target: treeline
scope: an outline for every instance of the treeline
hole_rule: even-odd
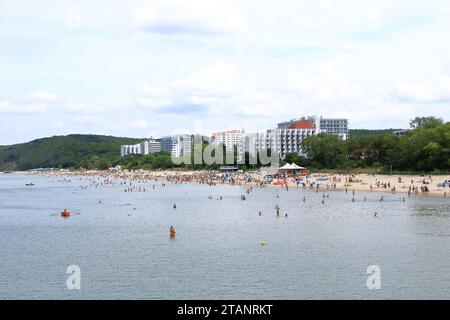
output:
[[[377,135],[361,135],[351,136],[346,142],[333,135],[321,134],[306,138],[303,142],[303,150],[307,157],[302,157],[295,154],[287,154],[286,161],[316,169],[338,169],[343,170],[368,169],[384,173],[395,171],[446,173],[450,171],[450,123],[433,117],[417,117],[409,123],[412,130],[408,130],[405,136],[398,136],[388,133]]]
[[[294,163],[316,170],[367,171],[385,173],[396,171],[447,173],[450,169],[450,123],[434,117],[421,117],[410,121],[410,127],[405,136],[399,137],[392,134],[395,129],[381,130],[351,130],[349,139],[344,141],[333,135],[321,134],[307,138],[301,143],[305,156],[301,156],[295,153],[288,154],[282,163]],[[206,169],[211,170],[219,169],[222,164],[195,164],[194,153],[191,154],[190,164],[175,164],[170,154],[165,152],[146,155],[134,155],[120,158],[120,146],[124,144],[135,144],[143,140],[138,139],[91,135],[70,135],[40,139],[27,143],[9,146],[0,146],[0,171],[23,170],[38,168],[66,168],[107,169],[109,165],[121,165],[123,169],[145,169],[149,170],[179,168],[190,170]],[[262,166],[258,158],[257,164],[249,164],[249,154],[245,153],[245,164],[238,167],[243,170],[257,169]],[[223,163],[231,164],[225,159],[230,159],[230,153],[223,148],[222,153]],[[237,150],[233,150],[231,158],[233,163],[237,164]],[[205,141],[201,146],[203,152],[208,145]]]
[[[0,171],[15,170],[25,170],[37,168],[77,168],[100,169],[106,169],[109,163],[114,163],[120,161],[120,146],[123,144],[137,144],[142,139],[125,138],[121,138],[109,136],[91,135],[69,135],[67,136],[58,136],[40,139],[21,144],[0,147]]]
[[[206,162],[203,156],[208,145],[207,141],[203,143],[197,147],[199,152],[197,154],[202,156],[200,160],[194,158],[195,151],[193,146],[190,153],[187,157],[182,159],[183,163],[178,164],[173,161],[170,153],[166,152],[154,153],[146,155],[131,155],[121,158],[117,163],[124,169],[132,170],[141,169],[151,170],[160,169],[167,169],[180,168],[188,170],[217,170],[224,165],[238,165],[238,152],[236,148],[232,151],[227,151],[223,145],[221,156],[215,154],[215,150],[212,149],[211,156],[218,160],[217,162],[213,163]],[[260,168],[262,165],[259,156],[256,160],[256,164],[250,164],[250,156],[247,151],[245,154],[245,164],[239,164],[239,168],[243,170],[252,170]],[[228,159],[232,159],[231,163],[228,162]]]

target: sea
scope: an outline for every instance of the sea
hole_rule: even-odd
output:
[[[102,178],[71,177],[15,174],[0,174],[0,299],[289,299],[450,299],[450,199],[420,196],[412,197],[399,193],[356,192],[354,202],[351,191],[316,191],[293,188],[286,190],[279,187],[255,188],[247,193],[248,186],[229,185],[179,184],[161,181],[133,182],[131,186],[118,180],[111,184],[102,184]],[[68,218],[61,217],[60,212],[66,208],[73,214]],[[170,225],[176,229],[176,236],[171,238],[169,234]],[[280,208],[280,215],[273,209],[277,204]],[[132,186],[134,192],[124,192]]]

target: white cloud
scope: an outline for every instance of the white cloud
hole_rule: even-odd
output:
[[[43,113],[48,111],[48,106],[46,103],[42,102],[33,102],[29,103],[19,104],[12,103],[8,101],[0,101],[0,113],[21,114],[32,114]]]
[[[188,92],[193,96],[207,97],[212,96],[228,96],[233,90],[237,80],[236,75],[235,77],[236,70],[235,66],[231,64],[222,62],[216,62],[203,69],[197,70],[184,79],[180,80],[176,80],[171,83],[172,90]]]
[[[12,106],[11,102],[7,101],[0,101],[0,112],[10,111],[12,107]]]
[[[90,110],[89,106],[85,103],[79,102],[69,101],[64,104],[64,111],[68,112],[69,113],[82,113],[89,112]]]
[[[393,92],[392,97],[400,102],[421,104],[426,103],[450,103],[450,77],[445,75],[441,75],[434,81],[430,84],[423,84],[409,83],[403,82],[399,83]]]
[[[124,124],[143,118],[154,135],[168,134],[177,128],[188,128],[197,118],[205,122],[205,127],[212,130],[246,126],[247,130],[271,128],[279,121],[310,114],[349,117],[351,127],[370,128],[407,124],[409,117],[428,112],[449,119],[450,78],[439,74],[450,74],[449,54],[450,42],[441,40],[447,38],[450,25],[448,1],[390,0],[249,1],[229,0],[210,1],[164,0],[116,2],[103,0],[83,2],[83,32],[77,36],[65,27],[66,3],[52,4],[45,0],[38,3],[23,1],[9,1],[5,6],[4,32],[0,34],[0,41],[5,47],[1,53],[3,81],[1,91],[8,94],[0,104],[2,115],[10,113],[13,122],[23,123],[25,129],[23,137],[36,137],[61,131],[48,129],[43,124],[38,132],[32,125],[36,118],[22,115],[50,111],[39,117],[45,125],[61,119],[74,131],[91,130],[113,134],[132,135],[142,129],[127,128]],[[47,88],[55,90],[63,85],[67,98],[52,92],[34,90]],[[2,140],[18,141],[15,133],[2,134]],[[26,31],[20,22],[27,19]],[[97,116],[98,123],[88,125]],[[150,86],[137,89],[144,82]],[[133,125],[143,128],[143,123]]]
[[[132,122],[126,125],[128,129],[138,129],[140,130],[147,129],[149,126],[148,122],[145,120],[139,120]]]
[[[51,92],[45,91],[36,91],[30,94],[30,98],[33,100],[40,101],[52,102],[57,100],[59,99],[59,95]]]
[[[207,35],[213,35],[240,32],[246,29],[246,25],[245,20],[241,12],[226,1],[192,0],[188,1],[180,0],[165,0],[163,1],[155,1],[152,5],[148,6],[142,7],[134,12],[133,17],[136,27],[149,32],[164,34],[184,34]]]
[[[138,91],[137,104],[149,110],[156,110],[166,106],[170,106],[173,102],[170,89],[156,86],[144,85]]]

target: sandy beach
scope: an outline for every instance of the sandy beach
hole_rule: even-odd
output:
[[[23,174],[37,173],[52,176],[80,176],[100,177],[107,179],[118,179],[134,181],[143,180],[151,180],[155,181],[162,180],[174,183],[198,183],[214,185],[219,184],[226,184],[262,187],[297,188],[313,189],[320,191],[342,190],[348,192],[376,192],[399,193],[413,195],[422,195],[443,197],[450,198],[450,175],[423,176],[417,175],[391,175],[355,174],[311,173],[310,175],[296,178],[275,175],[272,179],[264,179],[266,172],[262,171],[224,173],[217,171],[188,171],[176,170],[154,171],[139,170],[135,171],[121,171],[115,172],[94,170],[84,171],[53,170],[41,172],[35,171],[19,172]]]

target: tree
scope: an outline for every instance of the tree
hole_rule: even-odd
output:
[[[414,119],[410,121],[410,127],[413,129],[418,129],[422,128],[427,129],[434,128],[440,125],[444,124],[444,120],[442,118],[438,118],[431,116],[427,116],[429,117],[417,117]]]
[[[300,155],[297,153],[288,153],[285,155],[284,162],[285,163],[294,163],[298,165],[299,165],[300,161]]]
[[[319,168],[335,168],[344,163],[346,159],[347,149],[348,151],[346,142],[341,139],[337,136],[332,134],[321,133],[317,135],[308,137],[303,140],[302,147],[307,156],[312,162],[313,166],[317,166]]]

